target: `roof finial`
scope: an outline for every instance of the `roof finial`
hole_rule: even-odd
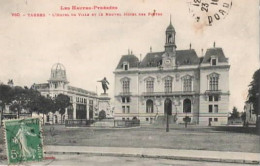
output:
[[[152,52],[152,46],[150,46],[150,52]]]
[[[213,46],[215,49],[216,44],[214,40]]]
[[[189,44],[190,48],[191,51],[191,48],[192,44],[190,42],[190,46]]]
[[[140,60],[139,60],[141,63],[142,59],[142,54],[140,54]]]
[[[130,55],[130,49],[128,47],[128,55]]]
[[[202,47],[201,51],[202,53],[202,57],[203,55],[203,51],[204,51]]]
[[[170,13],[170,24],[172,24],[171,15]]]

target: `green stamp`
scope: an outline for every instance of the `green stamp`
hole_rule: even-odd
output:
[[[29,118],[31,119],[10,120],[4,121],[5,131],[5,138],[7,151],[8,163],[11,164],[32,161],[41,161],[43,158],[43,142],[41,130],[40,121],[38,118]]]

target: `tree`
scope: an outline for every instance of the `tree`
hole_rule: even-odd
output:
[[[0,99],[1,113],[0,122],[0,126],[2,125],[3,115],[3,110],[7,104],[11,103],[12,99],[12,88],[10,86],[2,84],[0,84]]]
[[[259,118],[258,115],[260,115],[260,105],[259,107],[260,100],[260,96],[259,98],[260,92],[260,69],[259,69],[254,73],[253,78],[253,79],[249,85],[248,96],[248,100],[246,101],[253,104],[253,110],[252,110],[255,115],[256,113],[257,118],[256,127],[259,128],[260,126]]]
[[[233,107],[232,111],[231,116],[232,119],[239,118],[239,113],[236,107]]]
[[[64,115],[65,111],[65,109],[71,105],[69,96],[63,94],[59,94],[55,99],[54,101],[56,109],[61,115]]]

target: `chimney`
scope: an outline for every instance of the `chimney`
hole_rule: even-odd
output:
[[[152,47],[150,45],[150,52],[152,52]]]

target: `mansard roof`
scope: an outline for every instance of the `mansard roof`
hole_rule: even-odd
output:
[[[206,53],[203,59],[202,63],[210,63],[211,57],[212,56],[216,56],[218,58],[218,62],[228,62],[228,58],[226,58],[222,49],[223,48],[211,48],[207,49]]]
[[[120,60],[118,64],[116,69],[122,69],[123,67],[123,63],[126,62],[128,63],[130,68],[138,67],[139,63],[139,59],[134,55],[123,55]]]
[[[176,53],[176,63],[179,65],[196,65],[200,63],[200,60],[197,55],[194,49],[190,49],[186,50],[177,50]],[[160,63],[161,65],[162,59],[162,55],[166,52],[150,52],[152,53],[147,53],[147,54],[143,60],[142,61],[140,65],[141,68],[148,67],[157,67]]]
[[[187,50],[177,50],[176,53],[176,63],[178,63],[178,65],[198,65],[200,61],[199,58],[196,53],[194,49],[189,49]]]
[[[161,64],[162,58],[162,54],[163,56],[164,52],[150,52],[149,54],[148,52],[140,64],[141,69],[142,68],[147,67],[157,67],[160,62]]]

